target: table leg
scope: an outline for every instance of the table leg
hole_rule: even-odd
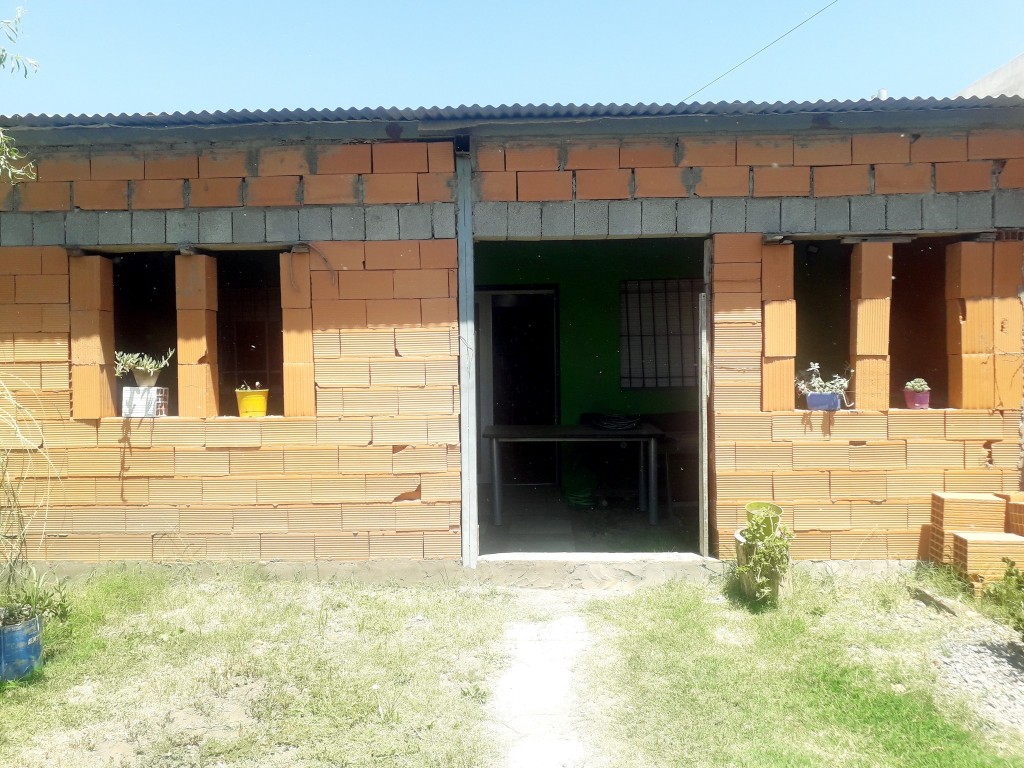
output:
[[[655,437],[648,441],[647,447],[648,451],[648,458],[649,486],[648,490],[649,496],[648,506],[649,522],[652,525],[657,525],[658,521],[658,492],[657,469],[657,441]]]
[[[492,481],[493,485],[492,496],[492,521],[495,526],[500,526],[503,524],[502,517],[502,493],[501,470],[500,441],[496,438],[491,438],[492,456]]]
[[[640,512],[644,512],[648,510],[648,498],[645,466],[644,443],[638,440],[639,451],[638,474],[638,495]]]

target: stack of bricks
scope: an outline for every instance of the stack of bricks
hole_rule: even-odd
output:
[[[1006,511],[1006,519],[1005,528],[1006,532],[1024,536],[1024,500],[1017,500],[1020,494],[1017,494],[1007,500]]]
[[[939,563],[954,563],[954,535],[964,532],[1002,533],[1004,529],[1006,501],[994,494],[950,493],[933,493],[932,498],[931,521],[931,539],[930,556],[933,561]]]
[[[861,410],[883,411],[889,408],[889,327],[892,287],[892,243],[863,243],[854,246],[851,259],[851,362],[854,370],[853,395],[855,406]]]
[[[762,376],[762,398],[761,407],[763,411],[789,411],[795,409],[796,306],[793,277],[793,246],[789,244],[766,244],[761,247],[763,327]]]
[[[1006,241],[995,243],[958,243],[948,247],[946,262],[947,338],[950,378],[950,406],[958,408],[1019,408],[1022,390],[1022,308],[1018,293],[1022,280],[1021,274],[1023,245],[1019,242]]]
[[[1024,536],[1001,532],[967,531],[958,531],[953,534],[953,562],[956,568],[972,585],[978,594],[982,591],[986,583],[999,580],[1004,576],[1006,565],[1002,558],[1008,558],[1017,563],[1024,563]]]
[[[179,415],[185,417],[213,417],[219,414],[219,371],[217,349],[217,265],[215,256],[195,253],[180,253],[175,258],[177,351],[179,395]]]
[[[255,207],[285,207],[324,205],[361,205],[451,202],[454,197],[454,158],[451,142],[381,142],[372,144],[335,144],[193,151],[112,152],[104,150],[78,154],[61,153],[41,157],[37,164],[37,181],[15,185],[0,185],[0,210],[27,212],[52,211],[134,211]]]
[[[71,349],[68,336],[70,324],[68,257],[65,249],[52,247],[0,248],[0,380],[16,400],[30,407],[36,418],[57,420],[69,418],[71,413],[70,376]],[[17,423],[30,436],[36,433],[24,420],[25,413],[17,414],[5,403],[3,433],[10,438]],[[101,323],[100,311],[104,298],[97,295],[94,302],[97,311],[89,319],[92,326]],[[13,445],[12,440],[2,439],[0,443],[5,447]]]
[[[1005,572],[1004,557],[1018,563],[1024,563],[1024,493],[1011,491],[995,494],[995,502],[989,496],[936,500],[938,518],[933,525],[932,561],[950,564],[974,587],[976,595],[980,593],[987,583],[1001,579]]]
[[[713,381],[712,399],[714,411],[741,411],[758,410],[761,406],[762,376],[762,252],[761,237],[757,235],[734,235],[715,238],[712,278],[715,288],[712,306],[713,333],[711,350]]]

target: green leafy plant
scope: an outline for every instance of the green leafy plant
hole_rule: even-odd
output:
[[[0,595],[0,626],[7,626],[17,624],[38,616],[63,622],[70,617],[70,605],[63,582],[51,574],[38,574],[34,568],[28,566],[13,582],[10,588]]]
[[[743,550],[738,555],[737,575],[749,584],[753,599],[759,602],[773,602],[777,599],[780,582],[790,570],[790,544],[794,537],[787,527],[781,523],[782,509],[771,502],[753,502],[746,505],[747,525],[738,532],[742,539],[737,546]]]
[[[925,379],[921,378],[915,378],[905,383],[904,388],[906,390],[917,392],[923,392],[930,391],[930,387]]]
[[[1004,556],[1003,561],[1006,566],[1003,579],[986,584],[983,593],[983,599],[1017,631],[1024,637],[1024,577],[1014,561]]]
[[[115,376],[119,378],[132,371],[139,370],[151,375],[160,371],[168,366],[175,351],[173,348],[168,350],[164,357],[159,359],[154,358],[144,353],[115,351]]]
[[[848,388],[850,383],[849,378],[834,374],[831,379],[826,380],[821,376],[819,363],[811,362],[806,372],[806,376],[797,379],[795,383],[797,390],[802,394],[815,393],[844,394]]]

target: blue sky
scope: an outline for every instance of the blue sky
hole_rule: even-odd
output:
[[[15,50],[40,61],[40,71],[26,80],[8,76],[0,81],[0,114],[90,114],[242,109],[403,106],[516,103],[678,102],[831,2],[827,0],[715,0],[702,2],[650,0],[524,0],[508,3],[455,0],[430,2],[264,1],[20,0],[25,10],[22,36]],[[808,23],[691,101],[794,101],[866,98],[885,87],[890,96],[949,96],[1024,51],[1024,0],[840,0]],[[0,18],[10,18],[18,2],[0,2]]]

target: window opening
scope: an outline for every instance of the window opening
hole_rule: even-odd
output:
[[[113,256],[114,308],[114,345],[116,350],[131,352],[142,352],[158,359],[163,357],[167,350],[177,347],[176,299],[175,290],[175,265],[173,253],[130,253]],[[176,359],[172,357],[171,364],[160,372],[156,386],[169,389],[167,415],[177,415],[178,385]],[[124,386],[136,387],[135,379],[129,374],[116,380],[115,407],[120,414]]]
[[[801,375],[812,361],[818,363],[824,379],[830,379],[834,373],[845,376],[851,365],[850,354],[850,276],[852,247],[836,241],[809,241],[794,243],[794,292],[797,310],[797,345],[796,374]]]
[[[890,406],[896,408],[906,408],[902,391],[904,383],[915,378],[925,378],[931,388],[930,403],[932,408],[948,408],[948,355],[953,353],[947,349],[947,320],[948,302],[945,297],[945,250],[954,238],[925,238],[894,245],[890,346],[891,365],[890,386]]]
[[[235,389],[244,382],[253,387],[258,382],[269,389],[268,415],[283,415],[283,348],[279,257],[278,253],[249,252],[245,253],[221,253],[217,255],[218,305],[218,347],[220,400],[222,415],[235,415]]]
[[[693,387],[697,385],[698,365],[697,339],[700,281],[689,279],[623,280],[620,292],[620,384],[622,388],[648,388]]]

